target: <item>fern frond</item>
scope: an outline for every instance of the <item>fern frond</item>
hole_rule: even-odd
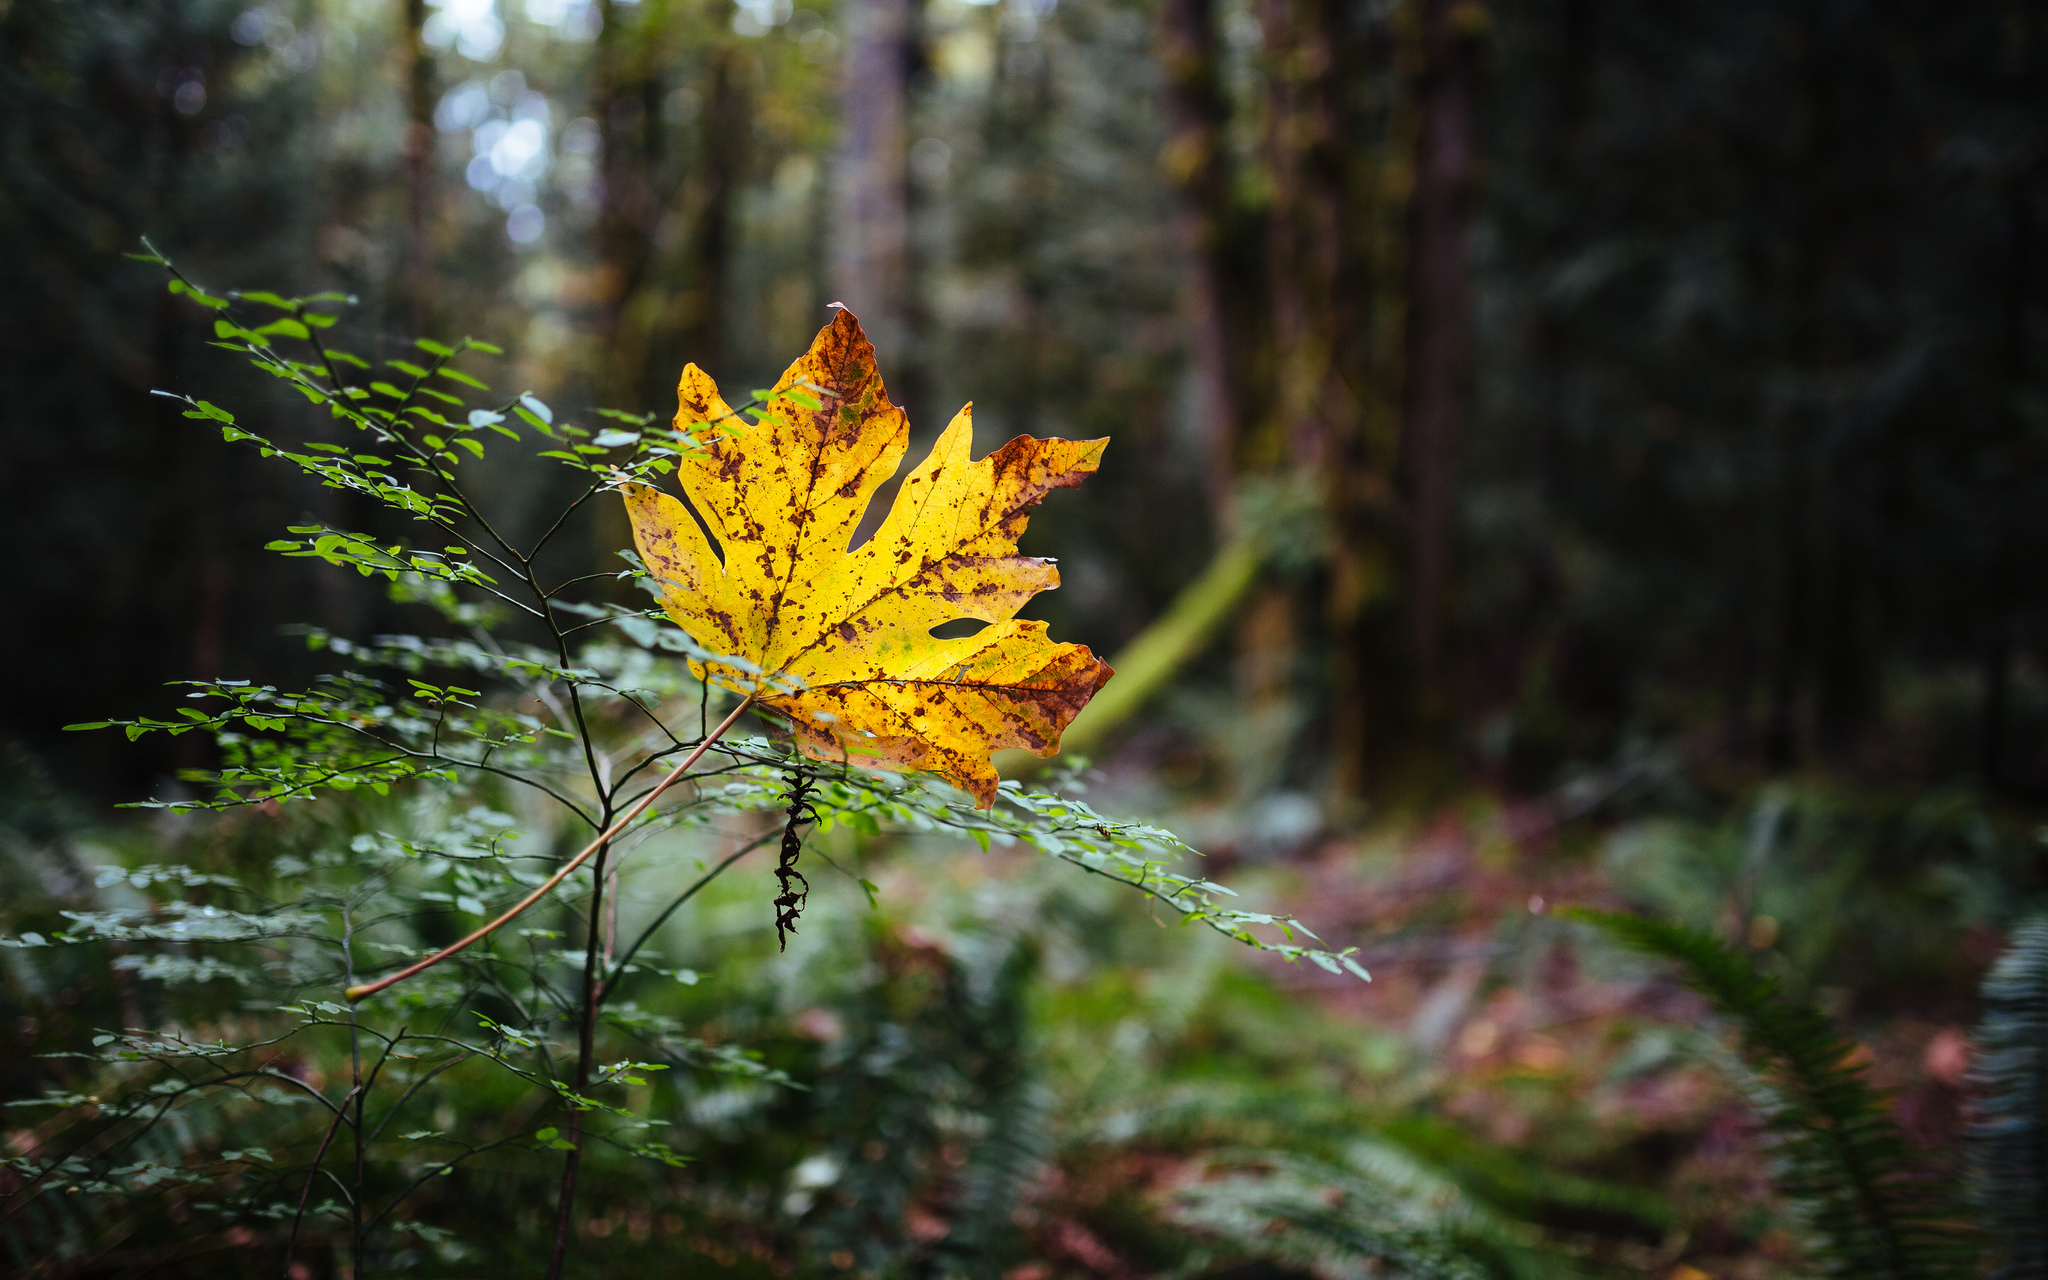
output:
[[[2022,924],[1982,985],[1985,1013],[1976,1033],[1977,1054],[1971,1080],[1980,1099],[1966,1136],[1971,1149],[1976,1201],[1985,1226],[1996,1237],[2004,1266],[1996,1273],[1999,1280],[2041,1280],[2048,1275],[2048,917],[2037,917]]]
[[[1535,1164],[1519,1154],[1481,1140],[1452,1125],[1420,1112],[1394,1116],[1380,1125],[1380,1136],[1453,1175],[1464,1187],[1505,1213],[1536,1222],[1561,1210],[1582,1217],[1591,1215],[1665,1232],[1676,1225],[1676,1214],[1667,1198],[1648,1188],[1579,1176]]]
[[[1389,1271],[1416,1280],[1504,1280],[1503,1273],[1479,1260],[1473,1236],[1490,1241],[1503,1227],[1480,1210],[1474,1219],[1463,1213],[1454,1190],[1441,1189],[1449,1199],[1420,1203],[1375,1179],[1328,1163],[1281,1152],[1232,1152],[1218,1166],[1233,1170],[1197,1183],[1181,1194],[1178,1215],[1184,1224],[1221,1239],[1246,1254],[1310,1268],[1322,1276],[1362,1276]]]
[[[1827,1275],[1864,1280],[1934,1280],[1971,1274],[1975,1251],[1959,1230],[1948,1188],[1915,1176],[1904,1140],[1883,1098],[1852,1060],[1853,1045],[1815,1008],[1786,996],[1779,983],[1714,936],[1689,927],[1627,914],[1580,911],[1571,913],[1633,949],[1679,964],[1687,982],[1739,1028],[1745,1054],[1769,1088],[1755,1096],[1779,1158],[1778,1189],[1800,1212],[1810,1230],[1812,1259]]]
[[[1029,999],[1038,968],[1037,946],[1030,937],[1019,937],[1003,956],[986,985],[986,993],[963,1002],[966,1025],[961,1029],[976,1058],[973,1084],[978,1110],[989,1126],[970,1153],[948,1235],[937,1248],[941,1274],[977,1277],[1002,1275],[1015,1243],[1014,1211],[1026,1198],[1028,1185],[1051,1156],[1055,1143],[1047,1121],[1052,1102],[1029,1043]]]

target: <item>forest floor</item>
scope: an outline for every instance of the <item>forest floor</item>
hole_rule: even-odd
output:
[[[1698,1050],[1710,1007],[1652,962],[1616,955],[1555,915],[1563,907],[1627,908],[1594,859],[1560,845],[1556,823],[1541,805],[1456,810],[1383,834],[1325,840],[1293,861],[1272,881],[1280,907],[1312,922],[1326,938],[1360,946],[1370,985],[1261,958],[1274,983],[1338,1021],[1399,1036],[1408,1051],[1408,1087],[1473,1135],[1543,1165],[1654,1190],[1669,1198],[1677,1226],[1663,1238],[1606,1252],[1626,1270],[1678,1280],[1767,1280],[1797,1265],[1797,1248],[1770,1188],[1764,1134],[1730,1078]],[[1956,1008],[1894,1010],[1850,1026],[1874,1082],[1894,1095],[1895,1113],[1913,1144],[1934,1156],[1954,1149],[1963,1118],[1970,1046]],[[1774,939],[1753,934],[1743,939],[1760,952]]]

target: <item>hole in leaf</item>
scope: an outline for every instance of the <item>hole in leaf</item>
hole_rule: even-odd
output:
[[[678,496],[685,509],[699,528],[720,564],[724,566],[726,559],[724,548],[712,529],[682,486],[678,485],[672,492]]]

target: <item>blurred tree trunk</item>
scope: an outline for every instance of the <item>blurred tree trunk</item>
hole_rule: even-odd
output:
[[[716,54],[711,64],[709,92],[701,114],[701,176],[698,208],[688,247],[687,282],[676,329],[681,358],[716,374],[725,368],[726,295],[730,284],[734,206],[741,178],[750,113],[743,63],[738,51],[727,47]]]
[[[1338,442],[1355,432],[1360,398],[1344,374],[1365,316],[1354,290],[1365,283],[1353,242],[1360,214],[1353,172],[1372,149],[1369,139],[1345,136],[1342,65],[1358,72],[1356,44],[1338,7],[1324,0],[1265,0],[1260,14],[1269,61],[1268,144],[1274,207],[1268,225],[1275,382],[1272,412],[1281,453],[1298,472],[1321,473],[1328,467]]]
[[[830,233],[831,280],[838,299],[857,314],[870,338],[882,352],[902,351],[907,336],[909,233],[906,121],[913,14],[911,0],[850,0],[847,10],[848,48],[844,64],[843,135],[834,175],[834,207]]]
[[[1231,110],[1222,82],[1217,11],[1213,0],[1165,0],[1159,36],[1170,138],[1161,159],[1180,194],[1180,226],[1189,261],[1187,303],[1198,422],[1217,521],[1230,525],[1234,498],[1246,480],[1286,481],[1319,502],[1333,536],[1327,583],[1264,582],[1244,611],[1237,632],[1239,685],[1248,713],[1277,714],[1284,696],[1329,741],[1330,782],[1340,796],[1357,796],[1362,786],[1373,658],[1364,620],[1382,581],[1395,413],[1388,391],[1399,382],[1380,316],[1398,311],[1399,275],[1380,268],[1391,244],[1386,170],[1391,49],[1384,24],[1361,29],[1348,8],[1328,0],[1262,0],[1258,7],[1265,77],[1263,169],[1272,196],[1261,213],[1241,206],[1226,139]],[[1318,649],[1328,687],[1309,693],[1298,684],[1305,654]]]
[[[615,366],[608,381],[615,385],[633,385],[636,371],[621,366],[632,362],[620,359],[625,315],[651,259],[654,224],[660,208],[650,179],[647,130],[658,127],[659,111],[649,121],[635,53],[646,45],[645,39],[629,43],[621,8],[610,0],[598,0],[600,24],[593,54],[591,109],[601,131],[600,171],[601,197],[594,239],[596,262],[595,296],[598,303],[598,333]]]
[[[1370,628],[1372,613],[1387,595],[1389,553],[1396,529],[1395,477],[1401,377],[1397,319],[1404,311],[1403,281],[1396,257],[1403,204],[1389,180],[1396,96],[1391,32],[1384,18],[1362,29],[1348,7],[1333,0],[1313,0],[1300,37],[1318,50],[1309,108],[1311,127],[1300,151],[1313,248],[1301,264],[1327,336],[1314,377],[1317,422],[1295,431],[1297,464],[1318,478],[1331,541],[1322,619],[1329,656],[1328,734],[1332,791],[1340,803],[1363,798],[1373,743],[1387,740],[1394,696]]]
[[[1332,536],[1327,581],[1317,595],[1329,683],[1318,726],[1329,742],[1332,789],[1342,799],[1362,794],[1375,687],[1363,621],[1383,573],[1385,512],[1392,489],[1386,435],[1393,415],[1385,391],[1397,379],[1378,357],[1378,310],[1400,289],[1374,267],[1388,202],[1380,179],[1388,129],[1387,96],[1370,90],[1391,84],[1391,43],[1357,27],[1348,8],[1331,0],[1265,0],[1260,15],[1268,58],[1268,150],[1274,200],[1268,224],[1273,356],[1272,433],[1287,470],[1310,481]]]
[[[694,362],[715,376],[727,371],[727,307],[734,242],[734,211],[746,170],[753,127],[753,63],[747,50],[727,40],[694,38],[687,26],[681,40],[669,25],[674,10],[649,5],[626,46],[601,48],[593,107],[604,123],[603,199],[598,236],[598,279],[610,365],[609,392],[625,408],[667,412],[681,365]],[[704,86],[693,139],[671,138],[667,104],[676,49],[696,42],[704,59],[697,78]],[[714,8],[711,15],[723,26],[724,10]]]
[[[1456,0],[1421,0],[1421,54],[1409,244],[1409,314],[1402,446],[1409,490],[1410,548],[1410,634],[1419,714],[1424,724],[1439,722],[1448,712],[1444,649],[1455,525],[1456,464],[1467,351],[1468,238],[1473,160],[1473,35],[1464,26],[1472,9]]]
[[[1533,153],[1536,179],[1544,190],[1571,190],[1586,167],[1591,80],[1598,56],[1601,32],[1598,0],[1564,0],[1553,20],[1554,52],[1541,82],[1543,113],[1539,145]],[[1535,483],[1546,517],[1570,508],[1573,482],[1569,438],[1575,386],[1571,329],[1563,307],[1554,303],[1538,308],[1529,347],[1535,391],[1530,400],[1536,412]],[[1519,707],[1531,687],[1546,683],[1556,662],[1557,616],[1566,577],[1557,545],[1547,538],[1531,549],[1524,608],[1511,640],[1513,658],[1505,665],[1511,684],[1496,690],[1506,704]],[[1565,212],[1544,208],[1534,217],[1533,254],[1544,270],[1561,270],[1575,252],[1575,236],[1583,232]]]
[[[404,0],[401,45],[405,60],[407,122],[401,145],[406,181],[407,239],[404,279],[399,290],[406,325],[414,336],[424,335],[431,323],[433,265],[432,242],[432,167],[436,137],[433,121],[436,60],[424,44],[423,29],[427,14],[425,0]]]
[[[1179,192],[1180,231],[1190,263],[1186,304],[1191,332],[1196,426],[1207,456],[1205,474],[1213,512],[1219,523],[1227,522],[1235,488],[1237,447],[1248,413],[1236,365],[1242,357],[1244,336],[1234,332],[1229,308],[1233,182],[1224,139],[1230,111],[1220,83],[1213,0],[1166,0],[1162,8],[1159,43],[1170,137],[1161,160]]]
[[[1985,576],[1979,767],[1980,779],[1990,788],[2006,787],[2012,668],[2014,655],[2017,567],[2011,545],[2018,532],[2007,512],[2021,476],[2035,468],[2010,456],[1989,509],[1989,563]],[[2030,360],[2029,303],[2036,252],[2032,208],[2033,184],[2041,163],[2037,154],[2030,154],[2003,180],[2001,193],[2009,226],[2007,261],[2000,301],[2000,370],[2011,439],[2017,443],[2028,439],[2029,423],[2021,405],[2027,404]]]

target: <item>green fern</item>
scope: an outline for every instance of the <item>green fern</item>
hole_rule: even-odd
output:
[[[1533,1225],[1504,1217],[1442,1175],[1389,1145],[1368,1140],[1354,1143],[1344,1156],[1332,1161],[1266,1148],[1222,1153],[1210,1162],[1208,1175],[1180,1194],[1178,1220],[1241,1254],[1306,1268],[1323,1277],[1390,1273],[1411,1280],[1518,1280],[1569,1275],[1568,1255]]]
[[[1013,1213],[1026,1199],[1029,1183],[1053,1152],[1054,1140],[1046,1125],[1050,1093],[1040,1074],[1029,1039],[1029,1000],[1039,961],[1036,940],[1027,935],[1016,938],[984,981],[970,982],[954,1013],[976,1110],[988,1127],[970,1151],[948,1235],[935,1248],[940,1275],[1001,1276],[1018,1248]]]
[[[1812,1260],[1823,1274],[1860,1280],[1928,1280],[1972,1274],[1975,1249],[1959,1229],[1947,1187],[1915,1176],[1904,1140],[1882,1096],[1851,1061],[1852,1046],[1817,1009],[1787,997],[1778,983],[1717,938],[1684,926],[1623,913],[1572,912],[1626,946],[1679,964],[1687,982],[1739,1028],[1746,1057],[1760,1075],[1755,1097],[1779,1155],[1778,1190],[1800,1211],[1810,1230]]]
[[[1203,1080],[1159,1090],[1147,1101],[1117,1108],[1114,1136],[1097,1130],[1097,1140],[1138,1142],[1158,1149],[1203,1152],[1204,1175],[1189,1181],[1174,1198],[1173,1220],[1212,1247],[1195,1255],[1189,1274],[1208,1274],[1217,1263],[1258,1259],[1329,1277],[1385,1275],[1414,1280],[1547,1280],[1584,1274],[1587,1243],[1542,1225],[1556,1210],[1588,1210],[1655,1229],[1671,1222],[1671,1209],[1659,1196],[1527,1165],[1514,1154],[1490,1149],[1425,1116],[1378,1114],[1325,1091],[1277,1084]]]
[[[1986,1011],[1976,1036],[1979,1053],[1971,1077],[1980,1101],[1969,1133],[1977,1203],[1985,1227],[1996,1236],[2005,1265],[1996,1273],[2000,1280],[2041,1280],[2048,1275],[2048,916],[2023,922],[1982,986]]]

